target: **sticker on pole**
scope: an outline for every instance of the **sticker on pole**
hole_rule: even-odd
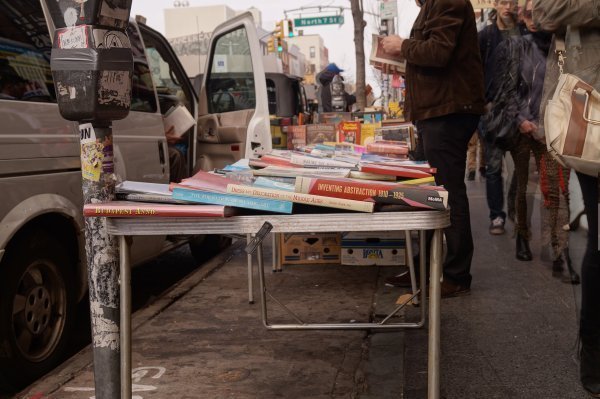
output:
[[[86,26],[78,26],[76,27],[66,28],[62,30],[58,33],[59,44],[59,48],[64,49],[87,48],[89,47],[87,35]]]
[[[87,124],[83,124],[79,125],[80,138],[80,142],[81,144],[96,143],[96,137],[94,129],[91,123],[85,123]]]
[[[82,179],[96,182],[100,181],[100,177],[103,165],[104,156],[102,143],[97,142],[95,131],[91,123],[79,125],[81,149],[81,159]]]

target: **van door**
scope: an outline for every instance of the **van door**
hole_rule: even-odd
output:
[[[205,170],[219,169],[242,158],[252,158],[257,154],[272,150],[265,76],[259,41],[251,13],[245,13],[220,25],[214,30],[210,44],[210,50],[199,95],[198,141],[196,170],[200,169]]]

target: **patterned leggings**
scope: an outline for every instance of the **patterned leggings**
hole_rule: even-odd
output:
[[[542,246],[551,245],[554,260],[560,257],[562,251],[568,247],[568,232],[563,230],[563,226],[569,223],[569,170],[557,163],[547,151],[545,145],[527,135],[521,135],[518,143],[511,151],[515,166],[515,175],[517,183],[516,206],[517,219],[516,224],[516,232],[527,239],[531,239],[531,234],[527,218],[527,204],[526,197],[529,174],[529,162],[531,153],[533,153],[539,173],[541,191],[543,196],[542,217],[541,223],[542,227]]]

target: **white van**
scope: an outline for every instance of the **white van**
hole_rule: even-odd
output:
[[[86,293],[87,277],[82,211],[82,190],[77,125],[64,120],[59,115],[49,61],[52,46],[40,0],[0,0],[0,196],[0,391],[19,388],[52,369],[62,360],[74,320],[73,309]],[[161,116],[174,104],[184,104],[199,122],[187,134],[187,140],[177,146],[187,157],[187,173],[218,168],[271,147],[265,78],[257,35],[250,14],[244,14],[219,26],[213,33],[204,81],[198,97],[168,42],[162,35],[141,23],[131,22],[128,33],[132,43],[135,61],[131,113],[125,120],[114,122],[115,168],[118,179],[163,183],[169,182],[169,151]],[[145,237],[134,240],[131,257],[139,264],[181,243],[161,237]],[[224,94],[236,101],[225,110],[219,100]]]

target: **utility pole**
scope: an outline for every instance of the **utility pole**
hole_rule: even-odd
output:
[[[133,57],[129,40],[125,31],[128,25],[132,0],[44,0],[56,30],[54,36],[51,60],[51,67],[56,88],[60,113],[65,119],[79,122],[83,197],[85,204],[113,200],[115,188],[112,121],[125,118],[130,110],[133,63]],[[104,218],[85,218],[85,231],[94,365],[95,395],[97,399],[131,398],[131,392],[122,392],[121,379],[131,378],[129,365],[122,365],[125,372],[121,374],[120,347],[130,345],[120,341],[119,250],[115,240],[106,231]]]
[[[364,44],[364,30],[367,22],[364,21],[363,0],[350,0],[354,26],[354,39],[355,47],[356,69],[356,97],[358,110],[359,109],[364,111],[366,103],[365,92],[365,82],[366,78]]]

